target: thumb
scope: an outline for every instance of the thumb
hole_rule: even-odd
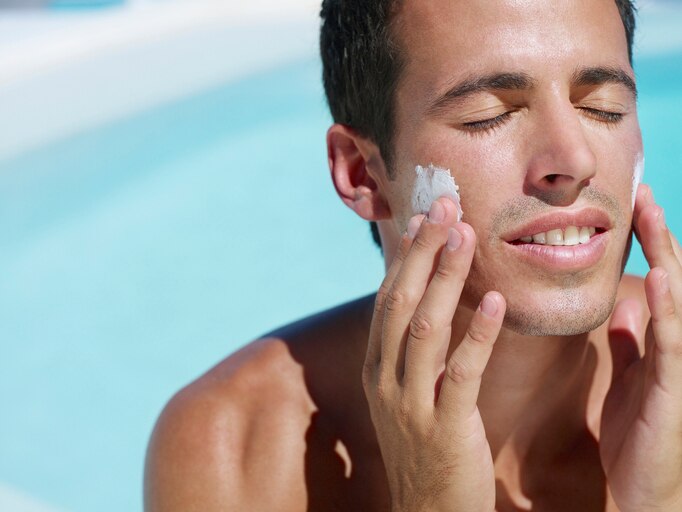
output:
[[[640,359],[640,355],[637,341],[638,333],[642,332],[642,305],[635,299],[630,298],[621,300],[616,304],[609,323],[608,331],[609,345],[613,368],[611,383],[621,378],[629,366]]]

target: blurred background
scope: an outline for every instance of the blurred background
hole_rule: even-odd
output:
[[[382,258],[372,243],[367,225],[345,209],[335,194],[327,171],[324,138],[330,119],[324,102],[317,54],[318,0],[52,0],[0,0],[0,512],[113,512],[141,510],[142,472],[146,444],[159,411],[174,392],[246,342],[283,323],[375,290],[382,277]],[[652,184],[674,230],[682,235],[682,135],[677,126],[682,114],[682,6],[679,2],[641,1],[640,30],[636,47],[636,68],[640,89],[640,116],[645,138],[647,170],[644,181]],[[636,247],[627,271],[643,275],[647,265]]]

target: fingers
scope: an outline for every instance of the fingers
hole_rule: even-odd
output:
[[[637,340],[642,332],[643,313],[640,303],[634,299],[625,299],[618,302],[611,317],[608,330],[609,344],[613,369],[611,382],[621,379],[626,371],[632,364],[641,359]]]
[[[670,289],[670,276],[664,269],[657,267],[650,271],[645,280],[645,288],[648,302],[652,317],[652,326],[655,339],[656,353],[655,365],[658,383],[674,396],[682,397],[682,317]]]
[[[662,208],[654,204],[643,208],[638,218],[638,229],[640,241],[646,258],[651,268],[658,266],[664,266],[679,267],[679,262],[673,248],[673,243],[665,221],[664,213]]]
[[[673,248],[673,250],[678,261],[682,264],[682,247],[681,247],[679,242],[675,236],[672,232],[673,231],[669,231],[669,235],[671,240],[671,244]]]
[[[382,336],[381,358],[379,372],[392,381],[402,382],[404,370],[405,347],[412,319],[429,283],[430,278],[438,262],[438,256],[446,242],[449,228],[455,220],[454,202],[440,199],[434,203],[427,219],[423,221],[401,266],[386,296],[382,329]]]
[[[438,402],[460,413],[475,410],[481,376],[489,358],[492,346],[499,333],[507,305],[499,293],[493,292],[486,295],[473,317],[465,338],[454,352],[447,365],[445,361],[451,337],[452,323],[471,264],[476,243],[476,238],[472,228],[464,223],[456,223],[456,207],[450,200],[438,200],[425,220],[413,221],[408,234],[402,238],[398,253],[377,296],[372,324],[364,375],[366,384],[369,368],[378,395],[400,388],[402,400],[406,400],[414,407],[435,407],[435,387],[440,373],[445,375]]]
[[[381,356],[381,340],[384,318],[384,312],[388,295],[392,285],[412,244],[414,235],[425,218],[425,215],[417,215],[410,220],[407,231],[401,238],[397,252],[376,295],[375,303],[371,325],[365,362],[366,366],[372,368],[378,366]]]
[[[648,185],[640,184],[637,191],[635,205],[633,213],[633,226],[638,238],[639,238],[638,227],[641,211],[647,206],[655,203],[651,189]]]
[[[682,252],[677,241],[667,227],[663,210],[654,201],[650,189],[644,186],[639,190],[635,211],[634,225],[647,260],[651,268],[660,267],[669,274],[672,294],[678,306],[682,306],[682,260],[679,256]]]
[[[470,226],[461,223],[449,229],[447,243],[440,256],[438,266],[411,321],[406,346],[404,374],[404,386],[421,402],[434,406],[435,392],[434,384],[445,365],[446,356],[451,336],[451,328],[453,319],[472,260],[476,241],[474,232]]]
[[[506,308],[505,299],[497,292],[489,292],[484,297],[473,317],[468,330],[460,345],[455,349],[447,363],[437,405],[437,413],[465,420],[471,417],[475,411],[483,373],[491,355],[493,346],[500,332]]]
[[[642,186],[638,192],[634,216],[634,226],[647,260],[652,269],[645,279],[645,288],[647,300],[652,317],[651,324],[652,337],[648,335],[646,353],[652,352],[650,346],[655,346],[655,354],[650,361],[658,383],[675,396],[682,396],[682,251],[676,238],[667,228],[662,208],[656,205],[650,187]]]

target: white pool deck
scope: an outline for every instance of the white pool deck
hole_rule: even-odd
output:
[[[132,0],[129,6],[78,12],[22,11],[0,11],[0,173],[2,160],[68,135],[226,82],[253,73],[300,59],[313,57],[317,53],[318,0],[145,0]],[[682,7],[678,1],[639,1],[642,25],[655,29],[640,33],[637,44],[637,55],[647,55],[682,50],[682,33],[679,29]],[[0,512],[68,512],[49,505],[7,483],[0,482]]]
[[[127,6],[85,11],[0,10],[0,113],[0,162],[49,142],[134,113],[255,72],[316,54],[319,0],[161,0],[129,0]],[[638,56],[682,49],[682,31],[678,30],[682,3],[671,0],[640,0],[640,17],[657,30],[640,32],[636,46]]]
[[[0,119],[0,161],[51,141],[111,120],[129,116],[135,112],[268,68],[315,55],[317,51],[318,0],[252,0],[242,3],[235,0],[134,0],[130,5],[89,11],[0,11]]]

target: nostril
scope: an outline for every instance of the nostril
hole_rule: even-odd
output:
[[[559,175],[557,174],[549,174],[551,175],[547,175],[546,178],[548,182],[553,184],[555,182]]]

